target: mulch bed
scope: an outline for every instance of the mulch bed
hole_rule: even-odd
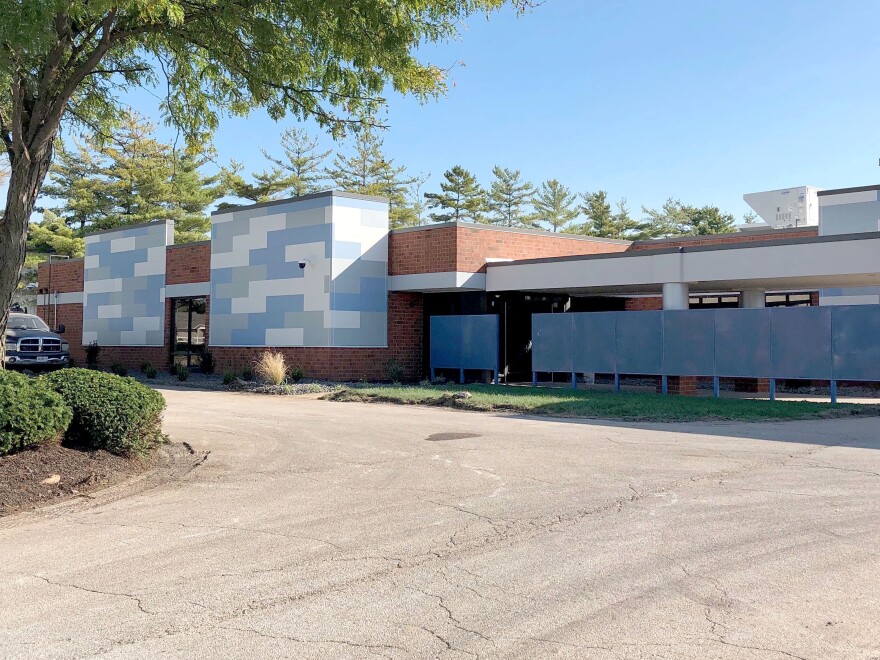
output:
[[[58,444],[46,444],[5,456],[0,456],[0,517],[17,512],[60,501],[72,496],[85,496],[90,492],[116,484],[146,471],[154,465],[157,457],[143,458],[125,458],[100,450],[87,450],[65,447]]]

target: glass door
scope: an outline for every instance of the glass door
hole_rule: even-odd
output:
[[[172,300],[172,321],[173,325],[172,332],[173,339],[172,350],[173,364],[182,364],[187,367],[198,367],[206,350],[206,300],[203,296],[192,298],[177,298]]]

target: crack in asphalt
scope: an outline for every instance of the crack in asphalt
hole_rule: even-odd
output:
[[[90,588],[75,584],[58,582],[50,579],[45,576],[37,574],[19,574],[35,579],[41,580],[52,586],[68,588],[94,594],[106,596],[123,597],[135,602],[140,612],[150,615],[154,615],[157,613],[146,609],[143,605],[141,597],[131,594],[120,592],[114,592]],[[5,573],[11,575],[11,573]]]

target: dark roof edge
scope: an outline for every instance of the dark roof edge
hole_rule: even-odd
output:
[[[236,206],[232,206],[211,212],[211,216],[239,211],[250,210],[274,206],[327,197],[337,197],[389,203],[389,199],[385,197],[366,195],[342,191],[330,190],[283,199],[266,202]]]
[[[515,227],[509,227],[484,223],[473,223],[458,221],[449,221],[435,224],[410,227],[404,227],[391,230],[391,233],[405,233],[435,229],[455,227],[468,229],[497,231],[522,234],[537,235],[575,240],[625,245],[630,245],[633,241],[559,232],[553,232],[546,230]]]
[[[165,220],[160,220],[129,225],[123,225],[118,227],[90,232],[84,235],[83,238],[87,238],[91,236],[126,230],[141,228],[170,223],[174,224],[173,219],[167,219]]]
[[[639,250],[589,255],[579,255],[559,257],[551,257],[487,263],[487,268],[532,264],[617,258],[634,258],[649,257],[664,254],[703,252],[736,249],[745,249],[815,243],[827,243],[880,238],[880,232],[863,232],[851,234],[843,234],[824,236],[801,237],[782,240],[746,241],[738,243],[733,243],[684,247],[661,248],[656,250]]]
[[[832,195],[880,190],[880,184],[873,184],[875,185],[870,185],[846,188],[822,190],[817,193],[819,197]]]
[[[208,239],[209,240],[196,241],[170,245],[166,246],[166,249],[170,249],[190,247],[194,246],[203,245],[207,245],[212,242]]]

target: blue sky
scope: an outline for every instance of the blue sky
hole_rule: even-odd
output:
[[[445,67],[461,59],[465,64],[454,69],[448,96],[426,105],[392,95],[384,144],[389,155],[412,171],[432,174],[426,189],[435,189],[444,170],[458,163],[472,170],[488,185],[493,164],[516,168],[535,183],[554,177],[579,192],[606,189],[614,200],[625,195],[636,216],[641,205],[658,206],[669,196],[694,204],[714,204],[739,216],[747,210],[742,193],[799,185],[829,188],[876,183],[880,178],[877,120],[880,103],[880,31],[880,4],[873,2],[762,1],[615,1],[547,0],[535,10],[519,17],[509,8],[489,17],[473,16],[459,41],[422,49],[423,57]],[[220,163],[235,157],[251,170],[265,168],[260,146],[276,152],[279,134],[290,122],[274,123],[260,111],[245,119],[225,119],[215,138]],[[156,100],[144,93],[132,97],[132,105],[155,117]],[[320,136],[329,149],[333,145],[328,135]]]

